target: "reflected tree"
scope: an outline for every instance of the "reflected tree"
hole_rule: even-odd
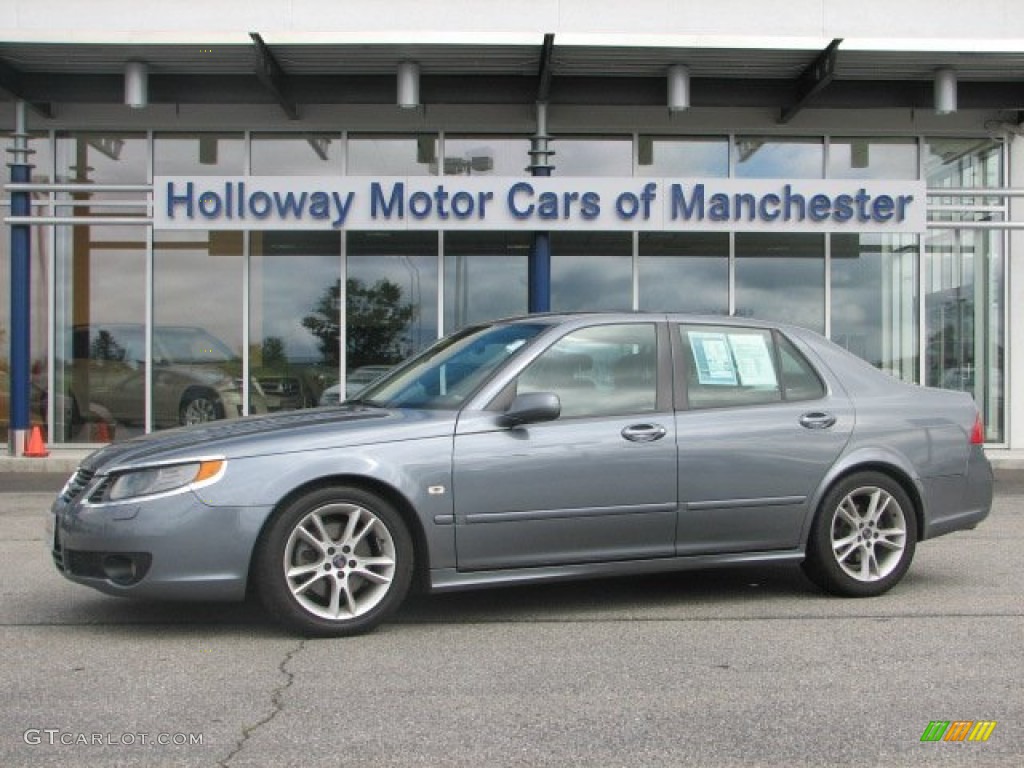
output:
[[[115,340],[110,332],[105,330],[101,330],[92,341],[90,347],[90,358],[94,360],[111,361],[123,362],[126,358],[126,351],[124,347]]]
[[[402,301],[402,288],[393,282],[381,279],[369,286],[359,279],[349,278],[346,283],[347,314],[346,319],[347,331],[346,344],[347,366],[349,370],[370,364],[396,364],[409,354],[409,342],[406,334],[416,312],[414,305]],[[336,367],[339,363],[340,321],[342,305],[340,280],[327,289],[318,302],[313,313],[304,317],[302,323],[318,340],[318,346],[325,364]]]
[[[263,340],[261,352],[262,365],[271,368],[282,368],[286,367],[288,362],[283,338],[275,336],[268,336]]]

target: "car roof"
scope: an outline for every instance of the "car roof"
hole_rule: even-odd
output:
[[[609,322],[647,320],[652,322],[667,321],[677,323],[690,323],[706,325],[732,326],[753,328],[774,329],[797,333],[815,333],[799,326],[750,317],[688,313],[633,311],[615,311],[599,312],[588,311],[584,312],[553,312],[514,316],[494,321],[494,324],[546,321],[552,325],[575,324],[584,325],[596,322]]]

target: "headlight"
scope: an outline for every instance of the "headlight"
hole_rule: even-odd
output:
[[[186,486],[216,479],[222,471],[227,462],[221,459],[192,462],[183,464],[155,467],[121,473],[113,481],[107,494],[107,500],[114,501],[141,496],[153,495],[175,490]]]

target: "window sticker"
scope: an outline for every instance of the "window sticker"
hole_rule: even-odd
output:
[[[751,387],[774,388],[778,385],[770,351],[764,336],[760,334],[729,334],[729,343],[735,362],[741,385]]]
[[[689,331],[688,334],[700,385],[736,386],[738,382],[736,370],[726,335],[722,333],[716,333]]]

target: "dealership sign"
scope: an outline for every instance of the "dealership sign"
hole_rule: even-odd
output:
[[[883,180],[818,180],[664,179],[565,177],[445,177],[156,177],[154,184],[154,227],[161,229],[238,229],[435,230],[489,230],[821,232],[925,232],[925,183]]]

